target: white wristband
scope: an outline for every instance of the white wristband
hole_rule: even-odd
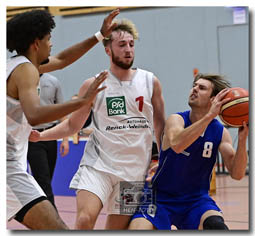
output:
[[[95,36],[99,42],[103,40],[104,38],[104,37],[100,31],[99,31],[95,33]]]

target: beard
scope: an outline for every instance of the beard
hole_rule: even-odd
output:
[[[127,70],[131,68],[133,64],[134,59],[129,63],[125,63],[119,60],[119,57],[115,56],[115,55],[111,49],[112,55],[112,62],[119,67],[125,70]]]
[[[49,58],[46,59],[39,64],[42,65],[49,63],[47,62],[49,62]]]

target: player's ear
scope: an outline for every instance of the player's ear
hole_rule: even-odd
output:
[[[109,47],[105,47],[105,51],[108,56],[111,56],[111,51]]]
[[[36,51],[39,49],[39,43],[40,43],[39,39],[35,39],[33,43],[32,44],[32,45]]]

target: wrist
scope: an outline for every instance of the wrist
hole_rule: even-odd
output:
[[[210,122],[216,117],[212,115],[214,114],[207,113],[204,117],[204,119],[210,123]]]
[[[104,38],[104,37],[101,32],[102,31],[99,31],[95,33],[95,37],[97,38],[98,42],[101,42]]]

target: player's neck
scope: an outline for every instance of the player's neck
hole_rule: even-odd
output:
[[[201,119],[208,113],[208,109],[204,110],[203,110],[200,108],[192,108],[190,112],[190,118],[189,116],[191,123],[193,123]]]
[[[119,67],[113,66],[111,66],[110,70],[113,75],[118,79],[121,81],[128,81],[132,80],[133,76],[133,75],[135,72],[136,71],[130,68],[131,69],[123,69]]]
[[[38,69],[40,65],[37,61],[36,55],[28,52],[28,53],[23,54],[22,56],[24,56]]]

